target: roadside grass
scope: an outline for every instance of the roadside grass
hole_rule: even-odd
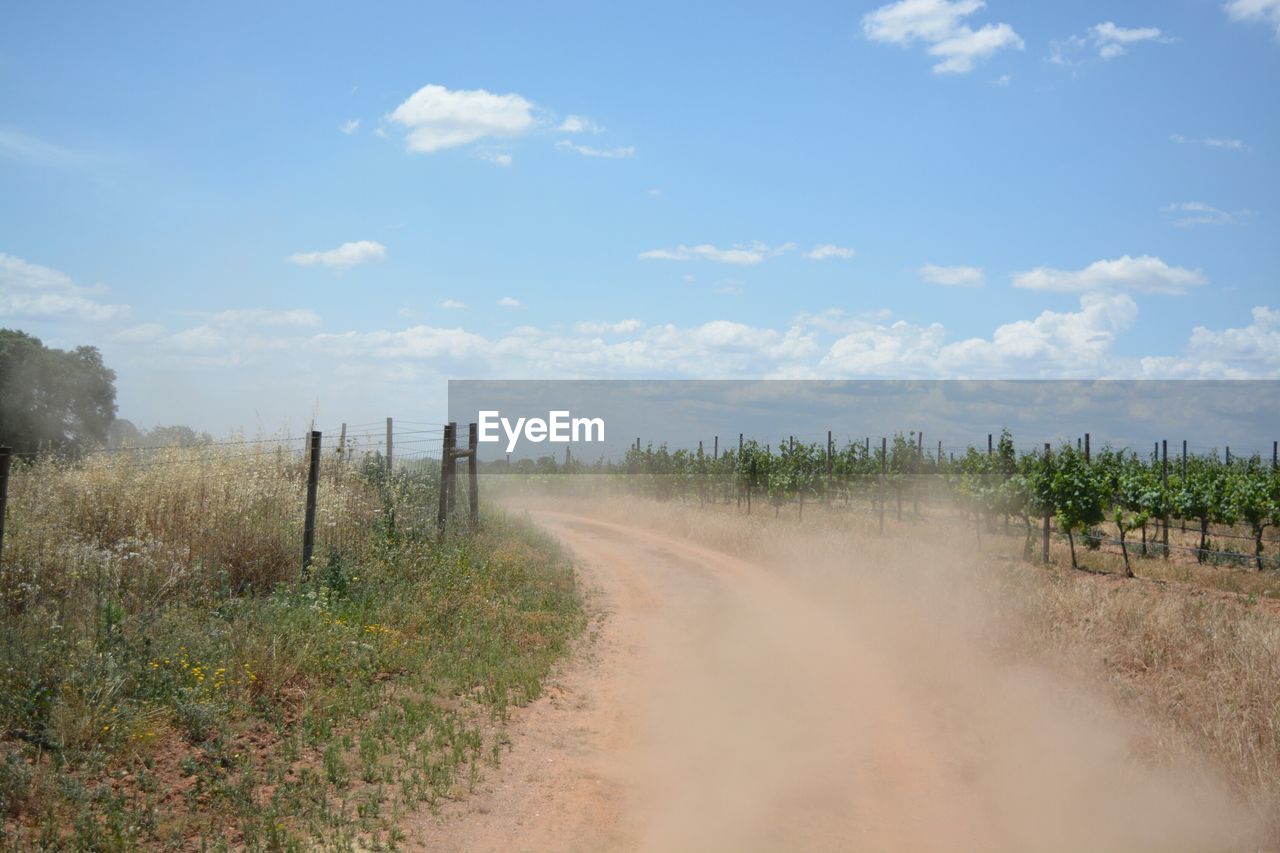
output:
[[[580,596],[567,558],[553,541],[502,513],[487,513],[478,532],[453,531],[437,539],[419,510],[435,500],[431,482],[327,459],[321,490],[319,546],[309,579],[299,580],[303,468],[291,455],[266,451],[228,455],[204,448],[166,451],[163,464],[135,464],[125,457],[23,465],[14,471],[3,573],[0,658],[0,844],[9,849],[391,849],[399,843],[398,819],[410,810],[459,795],[500,758],[507,709],[537,698],[550,668],[583,624]]]
[[[1144,761],[1212,765],[1263,820],[1269,848],[1280,848],[1280,608],[1274,598],[1280,589],[1279,574],[1150,557],[1133,559],[1138,579],[1124,579],[1120,554],[1084,552],[1081,559],[1089,571],[1072,571],[1066,543],[1053,543],[1050,566],[1023,560],[1023,535],[984,535],[980,553],[972,526],[927,524],[905,517],[901,523],[888,521],[882,537],[875,517],[806,509],[803,519],[764,513],[744,516],[732,507],[597,496],[590,499],[559,498],[558,507],[679,537],[792,573],[799,583],[811,571],[861,572],[870,579],[890,578],[908,594],[922,598],[921,611],[953,607],[953,600],[978,598],[979,610],[997,621],[988,636],[992,653],[1005,660],[1071,667],[1083,678],[1103,685],[1108,696],[1143,733]]]

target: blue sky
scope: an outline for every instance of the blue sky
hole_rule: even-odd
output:
[[[1280,377],[1279,193],[1280,0],[1043,3],[960,0],[792,5],[719,4],[379,4],[376,9],[332,4],[133,4],[113,9],[46,2],[8,10],[0,38],[0,322],[58,345],[96,344],[118,373],[120,414],[143,424],[185,422],[213,429],[441,414],[447,378]]]

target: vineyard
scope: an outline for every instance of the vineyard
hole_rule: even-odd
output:
[[[792,504],[802,516],[806,502],[875,513],[902,519],[904,510],[919,518],[922,506],[934,513],[961,511],[981,539],[984,531],[1019,525],[1025,536],[1024,557],[1032,558],[1037,534],[1042,538],[1042,553],[1047,559],[1049,535],[1066,538],[1075,567],[1077,546],[1095,550],[1107,545],[1123,555],[1126,575],[1132,576],[1131,555],[1168,558],[1176,554],[1199,562],[1280,570],[1280,540],[1273,535],[1280,522],[1280,478],[1275,457],[1187,454],[1170,461],[1166,446],[1157,445],[1149,455],[1107,446],[1093,453],[1086,443],[1019,452],[1007,429],[984,450],[970,445],[958,454],[926,449],[916,433],[842,445],[788,439],[775,446],[748,439],[724,451],[670,449],[666,444],[632,445],[622,461],[588,464],[570,459],[559,465],[552,458],[490,465],[490,471],[506,470],[545,478],[567,473],[598,473],[623,491],[658,499],[734,503],[750,514],[761,501],[778,513]]]

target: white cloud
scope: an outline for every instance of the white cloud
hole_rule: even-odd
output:
[[[450,90],[440,85],[428,84],[417,91],[392,112],[388,119],[406,128],[406,143],[410,152],[429,153],[466,144],[488,137],[507,138],[523,135],[534,128],[533,103],[516,94],[494,94],[484,90]]]
[[[1280,376],[1280,310],[1258,305],[1251,310],[1253,322],[1246,326],[1215,331],[1202,326],[1193,328],[1185,355],[1178,356],[1154,356],[1141,359],[1143,374],[1155,378],[1200,378],[1219,379],[1274,378]]]
[[[1185,228],[1202,225],[1226,225],[1237,224],[1254,213],[1250,210],[1243,209],[1232,212],[1223,210],[1202,202],[1184,202],[1167,205],[1161,211],[1170,216],[1174,225]]]
[[[926,263],[919,270],[920,277],[930,283],[946,286],[959,286],[972,287],[984,285],[985,280],[985,273],[981,267],[965,266],[942,266]]]
[[[1095,25],[1089,32],[1089,37],[1102,59],[1109,60],[1125,53],[1127,46],[1138,42],[1162,39],[1161,29],[1153,27],[1127,28],[1118,26],[1113,22],[1108,21]]]
[[[79,286],[65,272],[31,263],[11,255],[0,253],[0,316],[59,318],[93,321],[105,321],[126,318],[132,313],[129,306],[121,304],[105,304],[89,297],[101,294],[106,288]]]
[[[213,323],[236,326],[315,326],[320,324],[320,318],[314,311],[307,309],[274,310],[266,309],[233,309],[215,313],[210,318]]]
[[[351,135],[358,129],[361,123],[359,119],[351,119],[340,125],[339,130],[346,135]]]
[[[1000,87],[1006,87],[1010,86],[1013,78],[1011,74],[1004,74],[999,77],[992,80],[991,84]]]
[[[578,333],[586,335],[623,334],[629,334],[641,330],[644,324],[639,319],[627,319],[615,323],[587,321],[576,324],[574,328]]]
[[[620,146],[609,148],[599,148],[573,143],[568,140],[561,140],[556,143],[556,148],[564,150],[571,150],[588,157],[611,159],[624,159],[633,157],[636,149],[632,146]]]
[[[319,333],[299,327],[281,327],[268,336],[209,323],[171,333],[154,324],[134,327],[113,338],[138,363],[155,370],[179,370],[188,385],[192,369],[240,370],[246,379],[274,369],[289,371],[287,359],[299,353],[333,378],[345,404],[353,393],[382,398],[409,383],[417,387],[445,378],[462,366],[475,378],[666,377],[710,378],[767,377],[1005,378],[1280,377],[1280,309],[1255,307],[1251,322],[1226,329],[1194,328],[1182,345],[1141,358],[1117,354],[1117,341],[1138,323],[1138,307],[1130,293],[1094,291],[1080,294],[1078,309],[1041,312],[1033,317],[997,324],[986,334],[952,340],[944,323],[896,321],[888,310],[851,313],[835,308],[760,327],[721,319],[690,325],[647,325],[635,319],[573,324],[566,331],[524,325],[491,337],[465,329],[415,325],[400,329]]]
[[[1005,48],[1024,49],[1024,42],[1008,23],[986,24],[976,31],[960,21],[985,7],[983,0],[901,0],[881,7],[865,15],[862,20],[864,34],[870,40],[907,46],[917,41],[928,43],[927,53],[943,60],[933,66],[935,73],[967,73],[972,70],[976,61],[984,59]]]
[[[447,310],[461,310],[467,307],[463,302],[453,299],[445,299],[440,304],[441,307]]]
[[[1206,280],[1202,272],[1169,265],[1159,258],[1145,255],[1135,258],[1126,255],[1114,260],[1099,260],[1078,271],[1068,271],[1045,267],[1040,267],[1014,275],[1014,286],[1022,289],[1059,292],[1075,292],[1131,290],[1144,293],[1177,295],[1184,293],[1189,287],[1204,284]]]
[[[558,132],[571,133],[580,133],[584,132],[597,133],[601,133],[604,129],[586,117],[575,115],[569,115],[564,120],[557,128]]]
[[[647,194],[652,197],[658,197],[662,195],[662,190],[657,188],[651,188],[647,190]]]
[[[832,258],[846,259],[852,259],[856,254],[854,249],[839,246],[832,244],[823,244],[816,246],[805,255],[806,258],[813,260],[824,260]]]
[[[1044,311],[1033,320],[1018,321],[997,326],[991,338],[971,338],[947,344],[945,327],[937,322],[924,327],[899,321],[892,324],[868,323],[835,341],[819,365],[824,375],[918,376],[1032,378],[1106,376],[1114,366],[1112,348],[1118,333],[1132,326],[1137,316],[1137,304],[1126,294],[1087,293],[1081,296],[1079,312]]]
[[[504,296],[497,301],[497,304],[501,307],[514,309],[523,307],[521,302],[517,299],[509,296]]]
[[[1224,9],[1231,20],[1263,23],[1272,26],[1275,30],[1276,39],[1280,39],[1280,0],[1231,0],[1225,4]]]
[[[1169,138],[1174,142],[1180,144],[1194,145],[1240,151],[1249,150],[1250,146],[1240,139],[1219,137],[1201,138],[1191,138],[1179,133],[1172,133]]]
[[[641,253],[638,257],[643,260],[708,260],[716,262],[740,265],[755,265],[767,259],[779,256],[796,248],[794,243],[789,242],[775,248],[771,248],[762,242],[756,241],[750,244],[740,244],[728,249],[722,249],[710,244],[701,244],[693,246],[679,245],[673,248],[665,248],[649,250]]]
[[[319,265],[342,269],[365,263],[381,261],[386,257],[386,247],[379,242],[363,240],[343,244],[335,249],[324,251],[298,252],[288,257],[289,262],[303,266]]]
[[[505,168],[511,166],[513,162],[513,156],[509,153],[504,152],[482,151],[476,155],[482,159]]]

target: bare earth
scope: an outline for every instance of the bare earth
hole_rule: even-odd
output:
[[[777,571],[647,530],[542,510],[531,516],[573,550],[596,614],[589,639],[542,699],[514,713],[511,749],[475,793],[433,815],[422,812],[406,824],[409,848],[451,851],[748,850],[1246,850],[1250,821],[1206,772],[1151,770],[1135,757],[1139,738],[1107,704],[1063,677],[973,654],[976,610],[960,600],[917,610],[896,593],[832,575],[796,580]]]

